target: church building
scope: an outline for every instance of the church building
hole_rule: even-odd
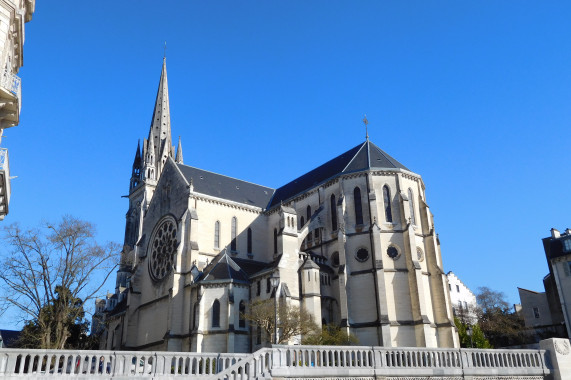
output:
[[[112,350],[144,350],[214,352],[252,352],[268,344],[270,338],[242,317],[252,301],[279,297],[280,301],[305,309],[319,325],[334,324],[357,336],[360,345],[431,347],[459,347],[447,283],[432,214],[427,204],[423,180],[368,139],[307,173],[276,189],[229,177],[184,164],[180,138],[176,151],[172,143],[166,63],[164,59],[148,137],[137,147],[131,173],[124,245],[114,294],[108,295],[106,302],[99,301],[98,314],[103,326],[101,348]],[[280,275],[278,288],[272,288],[270,277]]]

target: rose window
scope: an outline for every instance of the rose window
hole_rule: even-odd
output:
[[[158,280],[162,280],[170,271],[172,267],[177,246],[177,242],[176,238],[177,232],[176,222],[171,218],[167,218],[160,223],[156,228],[150,243],[150,255],[149,270],[153,279]]]

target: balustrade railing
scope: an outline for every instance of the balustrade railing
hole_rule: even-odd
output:
[[[8,150],[5,148],[0,148],[0,170],[7,170],[9,166],[8,157]]]
[[[360,376],[411,377],[450,376],[460,377],[469,376],[528,376],[546,377],[550,372],[545,360],[545,350],[491,350],[469,349],[395,348],[360,346],[287,346],[277,345],[270,348],[265,348],[251,354],[170,352],[90,351],[0,349],[0,377],[10,378],[37,377],[47,378],[56,377],[84,378],[89,377],[121,378],[135,376],[142,378],[164,379],[179,376],[198,376],[202,379],[265,379],[275,377],[303,377]]]

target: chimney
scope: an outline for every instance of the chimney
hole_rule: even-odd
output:
[[[557,229],[553,228],[551,230],[551,234],[552,238],[558,238],[560,237],[560,233]]]

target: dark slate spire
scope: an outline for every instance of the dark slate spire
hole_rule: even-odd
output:
[[[141,179],[142,162],[140,146],[140,141],[139,139],[137,146],[135,157],[132,168],[132,174],[130,182],[130,190],[134,189],[140,183]]]
[[[176,163],[181,164],[183,164],[183,155],[182,150],[181,139],[179,135],[178,145],[176,153],[176,157],[175,159]]]

